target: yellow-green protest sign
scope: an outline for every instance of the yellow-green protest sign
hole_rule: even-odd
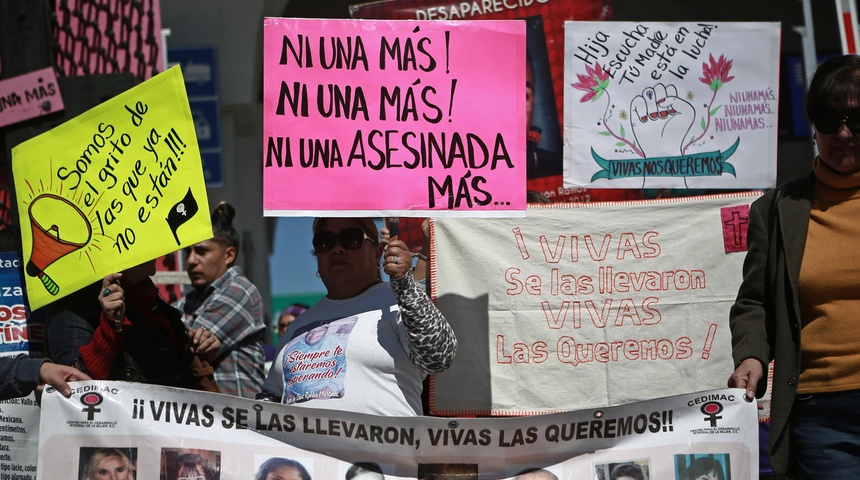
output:
[[[12,164],[21,228],[26,286],[30,308],[36,309],[92,283],[106,276],[212,237],[212,229],[200,154],[180,67],[174,67],[67,122],[12,149]]]

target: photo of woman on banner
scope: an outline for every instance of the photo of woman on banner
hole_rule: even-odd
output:
[[[629,461],[603,464],[595,465],[594,478],[600,480],[650,480],[650,470],[648,461],[636,460],[638,461]]]
[[[295,460],[279,457],[273,457],[262,463],[253,480],[311,480],[312,478],[307,469],[299,462]]]
[[[258,398],[303,406],[386,415],[413,416],[423,414],[421,396],[425,375],[444,371],[451,365],[457,345],[453,330],[427,295],[425,288],[413,279],[412,253],[402,240],[392,239],[385,246],[381,244],[378,227],[372,218],[316,218],[313,224],[313,254],[317,259],[318,274],[327,290],[326,296],[292,322],[279,342],[278,353]],[[391,280],[383,283],[379,261]]]
[[[730,480],[730,475],[726,474],[730,471],[727,454],[708,454],[707,456],[687,455],[676,455],[677,475],[677,480]]]
[[[134,480],[136,467],[135,467],[137,448],[103,448],[81,447],[80,452],[80,466],[79,480]]]

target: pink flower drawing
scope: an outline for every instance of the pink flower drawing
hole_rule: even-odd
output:
[[[571,84],[576,89],[587,92],[580,100],[581,104],[588,101],[595,101],[600,98],[608,86],[610,77],[609,72],[604,70],[596,61],[593,68],[586,64],[586,75],[576,74],[579,82]]]
[[[709,59],[710,66],[707,62],[702,64],[704,76],[699,78],[701,82],[709,86],[710,89],[715,92],[721,88],[726,83],[736,78],[729,75],[733,62],[732,60],[728,60],[721,54],[719,60],[715,60],[711,53]]]

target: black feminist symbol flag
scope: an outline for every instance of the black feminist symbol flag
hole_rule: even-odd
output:
[[[177,245],[181,245],[177,232],[178,228],[187,222],[197,213],[199,208],[197,202],[192,193],[191,188],[189,188],[184,198],[173,206],[167,216],[166,221],[170,227]]]

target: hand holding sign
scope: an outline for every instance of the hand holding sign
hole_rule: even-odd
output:
[[[405,243],[392,237],[389,241],[384,253],[383,268],[386,274],[395,279],[403,278],[408,272],[412,266],[412,255]]]
[[[114,320],[114,328],[117,332],[122,331],[122,323],[125,316],[126,307],[125,302],[125,295],[121,283],[122,273],[114,273],[105,277],[102,282],[102,294],[98,299],[102,310],[106,316]]]

